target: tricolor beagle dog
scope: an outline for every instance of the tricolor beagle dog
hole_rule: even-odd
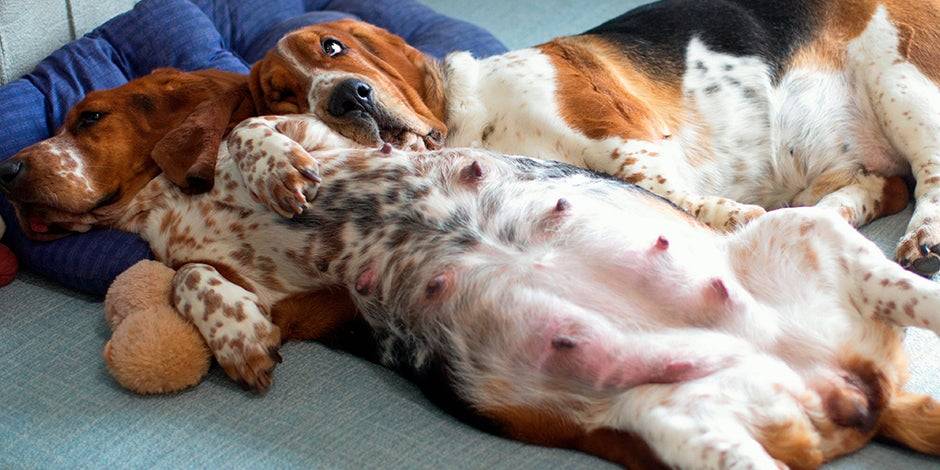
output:
[[[263,112],[312,113],[346,137],[371,147],[386,141],[405,148],[474,147],[565,162],[618,177],[666,198],[714,229],[730,230],[775,208],[815,205],[833,210],[855,227],[905,208],[910,195],[902,177],[914,176],[916,211],[896,252],[900,264],[926,276],[940,271],[940,2],[932,0],[665,0],[643,6],[579,35],[559,38],[545,44],[484,59],[457,52],[438,64],[386,31],[350,20],[308,27],[288,35],[253,69],[251,85]]]
[[[784,209],[764,216],[730,234],[717,234],[667,201],[636,186],[568,165],[469,149],[414,151],[363,149],[310,115],[251,118],[234,128],[213,157],[205,153],[242,110],[238,88],[210,75],[163,71],[111,91],[91,94],[73,110],[57,136],[26,149],[2,166],[2,187],[14,202],[28,234],[42,239],[102,224],[136,232],[149,241],[158,259],[177,268],[171,301],[198,328],[227,374],[258,390],[268,388],[282,333],[271,317],[289,309],[315,331],[326,332],[353,314],[323,303],[317,293],[341,285],[373,328],[385,362],[419,370],[442,369],[458,397],[508,436],[533,443],[579,449],[633,468],[811,468],[861,447],[878,435],[926,453],[940,456],[940,403],[902,390],[907,373],[901,326],[940,330],[940,285],[912,274],[888,259],[833,211],[815,208]],[[204,169],[214,167],[211,189]]]

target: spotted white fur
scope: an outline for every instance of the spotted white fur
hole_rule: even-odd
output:
[[[448,252],[446,238],[429,245],[390,245],[382,237],[395,228],[393,207],[382,207],[390,226],[348,227],[344,234],[353,267],[344,278],[366,317],[385,338],[386,361],[401,363],[401,343],[406,345],[406,360],[421,368],[431,358],[446,358],[461,395],[477,409],[522,406],[550,409],[587,428],[607,427],[630,431],[642,437],[668,465],[684,468],[778,468],[761,443],[761,430],[778,427],[806,428],[812,446],[827,460],[848,450],[845,443],[856,431],[848,428],[826,431],[824,389],[843,380],[839,361],[852,354],[877,362],[890,383],[901,383],[905,373],[890,356],[900,354],[897,330],[883,325],[916,326],[940,331],[940,287],[892,263],[834,212],[813,208],[785,209],[765,215],[731,235],[720,235],[673,216],[635,191],[619,190],[577,174],[555,180],[540,178],[512,182],[511,160],[478,151],[464,150],[422,155],[393,151],[361,154],[357,151],[313,153],[324,171],[344,179],[343,188],[358,194],[385,194],[386,187],[341,170],[355,160],[366,174],[398,167],[411,159],[434,184],[425,205],[413,205],[433,225],[460,211],[483,234],[478,245],[458,255]],[[632,386],[631,377],[616,370],[615,364],[630,364],[634,371],[654,361],[660,350],[695,364],[705,374],[676,384]],[[593,351],[593,360],[579,365],[573,381],[547,364],[557,351],[546,345],[560,334],[565,340],[561,349]],[[500,210],[485,219],[472,208],[491,197],[499,192]],[[428,300],[428,288],[442,272],[449,272],[445,297]],[[312,217],[335,212],[336,195],[311,202]],[[412,260],[416,270],[395,278],[395,263]],[[474,161],[479,167],[480,182],[468,184],[464,176]],[[515,241],[503,239],[498,228],[515,224]],[[708,292],[715,279],[721,279],[726,299]],[[637,349],[645,353],[640,363],[633,362]],[[530,163],[534,177],[543,168]]]
[[[685,124],[675,131],[676,138],[652,142],[625,142],[618,138],[589,139],[562,120],[557,101],[555,72],[548,57],[538,49],[526,49],[478,60],[465,53],[450,54],[444,63],[447,102],[448,145],[481,147],[570,163],[625,178],[667,198],[715,228],[732,228],[769,210],[783,207],[815,205],[834,209],[857,227],[877,216],[874,206],[881,204],[887,177],[906,173],[911,163],[918,181],[918,209],[905,236],[929,247],[940,243],[940,230],[931,226],[940,222],[940,194],[934,191],[937,181],[926,182],[938,169],[931,159],[936,153],[940,93],[934,83],[898,53],[898,32],[882,6],[864,33],[848,43],[846,68],[832,70],[809,63],[791,65],[775,80],[769,66],[758,57],[735,56],[714,51],[696,36],[688,43],[683,81]],[[902,243],[898,257],[912,259],[919,257]],[[668,158],[647,158],[652,153]],[[619,158],[609,158],[615,150]]]
[[[860,36],[849,44],[848,53],[850,65],[858,76],[876,112],[881,129],[892,145],[909,162],[916,181],[915,193],[916,207],[906,234],[898,248],[898,258],[917,259],[919,247],[923,245],[931,249],[940,242],[940,179],[934,177],[940,176],[940,91],[937,84],[924,75],[918,68],[899,54],[899,34],[886,9],[882,5],[876,11],[868,26]]]
[[[239,377],[250,385],[265,388],[270,384],[267,371],[272,365],[272,354],[280,344],[279,330],[259,307],[257,295],[227,280],[212,266],[199,263],[189,263],[178,270],[173,280],[173,305],[181,314],[195,325],[206,341],[220,365],[232,376]]]

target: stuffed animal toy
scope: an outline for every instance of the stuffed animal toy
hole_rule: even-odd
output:
[[[18,270],[18,262],[13,252],[6,246],[0,243],[0,287],[6,286],[12,282]],[[0,217],[0,237],[2,237],[5,232],[6,227],[4,221]]]
[[[171,303],[171,286],[175,271],[159,262],[146,260],[139,262],[117,277],[108,290],[105,300],[105,317],[112,330],[112,337],[104,346],[103,355],[108,370],[119,384],[131,391],[140,394],[162,394],[180,391],[198,384],[207,373],[213,357],[197,328],[181,317]],[[295,340],[327,340],[340,347],[365,356],[371,351],[368,346],[371,335],[362,324],[352,321],[358,317],[353,301],[346,295],[337,295],[336,291],[324,290],[289,297],[278,303],[272,314],[272,321],[280,328],[282,341]]]
[[[204,340],[194,325],[182,318],[171,304],[171,284],[175,271],[159,262],[144,259],[118,276],[108,290],[105,300],[105,317],[112,330],[112,338],[105,344],[103,355],[109,372],[123,387],[140,394],[155,394],[176,392],[198,384],[207,373],[211,362],[211,354]]]

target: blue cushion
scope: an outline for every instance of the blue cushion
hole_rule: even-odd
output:
[[[384,28],[402,37],[411,45],[434,57],[440,58],[455,50],[468,50],[478,57],[485,57],[506,52],[505,47],[489,33],[469,23],[438,14],[430,8],[413,0],[247,0],[237,1],[215,0],[193,0],[212,20],[221,33],[226,45],[248,63],[253,63],[258,60],[286,33],[307,25],[347,18],[360,19]]]
[[[247,73],[250,64],[259,59],[284,33],[302,26],[343,18],[358,18],[389,29],[430,55],[441,57],[452,50],[468,50],[480,57],[505,52],[505,47],[490,34],[470,24],[443,16],[413,0],[192,0],[143,0],[132,10],[114,18],[85,36],[63,47],[41,62],[32,73],[0,88],[0,162],[25,147],[48,137],[60,126],[68,110],[91,90],[115,87],[160,67],[168,66],[188,70],[211,68]],[[0,197],[0,214],[9,226],[4,239],[18,255],[23,266],[81,291],[102,295],[116,275],[140,259],[151,256],[147,244],[135,235],[113,230],[101,230],[44,243],[28,241],[18,228],[9,203]]]

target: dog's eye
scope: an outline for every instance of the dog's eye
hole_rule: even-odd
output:
[[[331,57],[334,57],[341,54],[345,51],[345,46],[339,41],[335,39],[331,38],[326,38],[322,43],[322,48],[325,54]]]
[[[79,116],[77,123],[77,129],[84,129],[90,127],[100,121],[104,117],[106,113],[102,112],[90,111],[83,111]]]

